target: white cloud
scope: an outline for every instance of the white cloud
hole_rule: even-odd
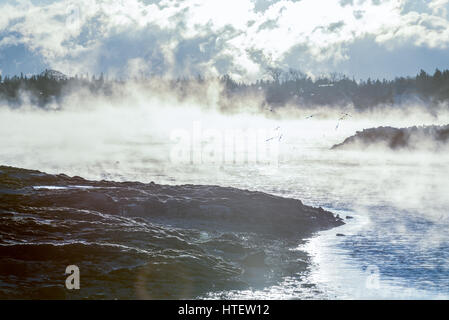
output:
[[[429,4],[429,8],[431,8],[434,15],[439,15],[443,17],[447,17],[448,8],[449,4],[449,0],[431,0]]]
[[[257,10],[254,1],[246,0],[213,1],[209,0],[163,0],[158,3],[146,4],[138,0],[96,1],[85,0],[77,1],[63,0],[46,5],[37,5],[28,0],[22,0],[15,4],[7,3],[0,6],[2,14],[0,18],[0,49],[12,45],[23,44],[31,51],[40,55],[48,65],[69,73],[84,72],[94,69],[106,57],[112,57],[111,44],[129,46],[134,40],[129,52],[121,52],[123,56],[115,56],[114,65],[108,67],[115,72],[134,70],[137,62],[146,66],[138,66],[139,70],[154,71],[154,57],[163,63],[166,73],[172,75],[191,72],[218,73],[221,65],[226,65],[229,74],[252,79],[261,75],[266,64],[282,66],[287,56],[299,47],[303,48],[298,59],[332,65],[351,58],[346,49],[348,45],[368,36],[373,37],[377,43],[391,50],[406,44],[431,48],[444,49],[449,46],[449,23],[447,15],[448,0],[434,0],[425,4],[428,12],[404,11],[409,2],[405,0],[363,1],[350,2],[305,0],[299,1],[285,0],[266,2],[263,10]],[[254,59],[253,52],[263,55],[263,59]]]

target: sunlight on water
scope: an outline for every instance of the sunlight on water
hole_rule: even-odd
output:
[[[399,258],[408,254],[410,261],[423,254],[416,248],[409,248],[414,243],[404,234],[400,235],[405,246],[402,252],[397,250],[397,245],[396,241],[385,225],[371,221],[364,215],[356,215],[354,220],[336,230],[325,231],[298,248],[310,253],[314,262],[310,277],[310,281],[317,284],[318,288],[343,299],[448,299],[449,295],[447,287],[449,279],[446,266],[441,271],[440,278],[435,275],[434,268],[438,268],[438,263],[433,262],[435,251],[426,252],[418,263],[405,263]],[[358,238],[374,242],[383,241],[383,248],[376,246],[363,246]],[[337,231],[346,236],[335,237]],[[392,274],[393,269],[400,270],[398,274]],[[421,269],[421,275],[416,274],[420,271],[412,269]],[[447,262],[447,255],[443,260]]]
[[[318,299],[335,298],[351,299],[356,298],[447,298],[449,294],[449,239],[447,235],[449,199],[447,195],[449,166],[448,156],[442,154],[374,152],[330,151],[332,145],[366,127],[391,124],[399,126],[422,124],[416,119],[358,119],[341,123],[336,129],[336,121],[327,119],[314,121],[268,119],[256,116],[223,116],[214,113],[201,115],[202,126],[222,129],[253,126],[276,131],[279,147],[278,163],[271,165],[229,163],[175,164],[170,161],[170,151],[174,144],[169,133],[181,127],[189,130],[198,114],[191,116],[186,112],[184,124],[146,127],[141,119],[124,118],[121,110],[114,110],[106,121],[94,113],[88,127],[84,128],[86,114],[53,114],[47,118],[29,113],[19,116],[13,113],[5,113],[6,121],[22,120],[17,123],[17,133],[0,139],[3,150],[7,150],[0,158],[2,164],[41,170],[50,173],[63,173],[91,179],[151,182],[166,184],[212,184],[260,191],[302,200],[304,204],[323,207],[345,218],[346,225],[320,234],[304,244],[298,244],[298,249],[307,251],[311,257],[311,264],[307,271],[302,271],[283,279],[279,284],[262,289],[223,292],[211,294],[211,298],[264,298],[275,299],[308,298]],[[86,129],[81,138],[65,128],[68,123],[77,123],[80,129]],[[19,131],[32,122],[36,125],[35,135],[24,137]],[[168,112],[155,117],[151,122],[170,124],[164,117]],[[35,186],[37,190],[61,187]],[[201,239],[208,239],[207,233],[201,233]],[[88,188],[83,186],[71,186],[71,188]],[[31,148],[24,148],[24,140]],[[51,123],[58,123],[57,129]]]

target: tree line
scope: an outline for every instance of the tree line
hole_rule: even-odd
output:
[[[251,83],[237,82],[228,75],[222,76],[217,79],[223,84],[224,94],[228,96],[236,96],[249,93],[263,96],[267,104],[276,108],[288,105],[292,105],[312,107],[317,106],[339,106],[351,103],[357,109],[367,109],[381,105],[396,106],[415,101],[423,102],[430,107],[449,101],[449,70],[442,70],[436,69],[433,74],[429,74],[422,70],[414,77],[398,77],[392,80],[374,80],[370,79],[357,81],[341,74],[333,73],[313,78],[297,70],[291,69],[287,71],[276,68],[267,69],[267,79],[255,81]],[[40,74],[29,76],[20,75],[11,77],[0,75],[0,100],[7,101],[10,105],[21,104],[25,98],[34,104],[44,106],[53,101],[59,102],[65,94],[75,89],[86,89],[93,93],[112,94],[117,86],[125,83],[125,80],[107,80],[102,74],[98,76],[82,76],[68,77],[59,72],[52,70],[46,70]],[[215,79],[208,79],[201,76],[191,78],[181,78],[170,81],[170,87],[182,96],[186,96],[194,87],[197,91],[202,86],[195,86]],[[142,77],[134,80],[144,82],[152,79]]]
[[[429,74],[422,70],[414,77],[397,77],[392,80],[374,80],[370,79],[357,81],[339,73],[333,73],[313,79],[300,71],[295,70],[283,71],[279,69],[268,70],[270,80],[259,80],[251,84],[237,83],[227,76],[221,77],[229,93],[249,91],[255,92],[260,91],[264,92],[267,104],[278,106],[290,105],[307,106],[339,106],[351,103],[357,109],[367,109],[378,106],[397,106],[412,102],[422,102],[430,107],[449,101],[449,70],[442,70],[436,69],[433,74]]]

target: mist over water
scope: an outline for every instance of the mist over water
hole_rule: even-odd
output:
[[[323,232],[298,248],[310,253],[313,262],[307,279],[299,275],[283,279],[280,284],[260,291],[227,291],[217,296],[268,298],[432,298],[449,296],[449,237],[446,232],[449,222],[447,190],[449,186],[449,153],[393,151],[378,147],[362,151],[329,150],[332,146],[361,129],[382,126],[405,127],[416,125],[442,125],[448,123],[449,113],[443,109],[433,114],[425,111],[425,106],[405,106],[401,108],[360,113],[347,106],[335,109],[294,110],[290,108],[272,110],[260,106],[260,101],[251,97],[242,98],[231,112],[220,111],[221,88],[211,85],[202,98],[194,96],[180,101],[164,91],[146,91],[130,85],[123,96],[106,97],[74,94],[66,96],[63,105],[45,110],[25,104],[21,108],[0,107],[0,164],[39,170],[49,173],[61,173],[95,180],[136,181],[175,185],[185,184],[231,186],[302,200],[307,205],[320,206],[344,217],[351,216],[342,227]],[[270,161],[261,163],[247,155],[253,143],[257,144],[256,152],[259,156],[264,152]],[[188,160],[177,158],[176,148],[186,151]],[[225,149],[226,138],[231,136],[235,148]],[[317,284],[316,292],[308,289],[308,283]],[[340,121],[342,112],[352,115]],[[259,132],[253,142],[250,132]],[[241,143],[242,149],[235,147],[237,142]],[[263,143],[272,145],[264,150]]]

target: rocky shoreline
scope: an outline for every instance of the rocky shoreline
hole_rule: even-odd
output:
[[[224,187],[189,185],[173,186],[134,182],[91,181],[78,177],[69,177],[63,174],[53,175],[31,170],[0,166],[0,298],[99,299],[153,299],[196,298],[210,293],[261,287],[278,283],[284,277],[308,271],[309,259],[306,253],[295,249],[303,241],[314,233],[345,224],[341,218],[323,209],[306,206],[299,200],[283,198],[263,193]],[[72,292],[64,288],[64,271],[67,265],[79,265],[82,279],[82,290]]]
[[[388,148],[394,150],[398,150],[402,149],[415,150],[423,149],[436,151],[446,147],[449,140],[449,124],[442,126],[417,126],[405,128],[383,127],[371,128],[356,132],[356,134],[347,138],[341,143],[335,145],[330,149],[362,149],[379,146]]]

